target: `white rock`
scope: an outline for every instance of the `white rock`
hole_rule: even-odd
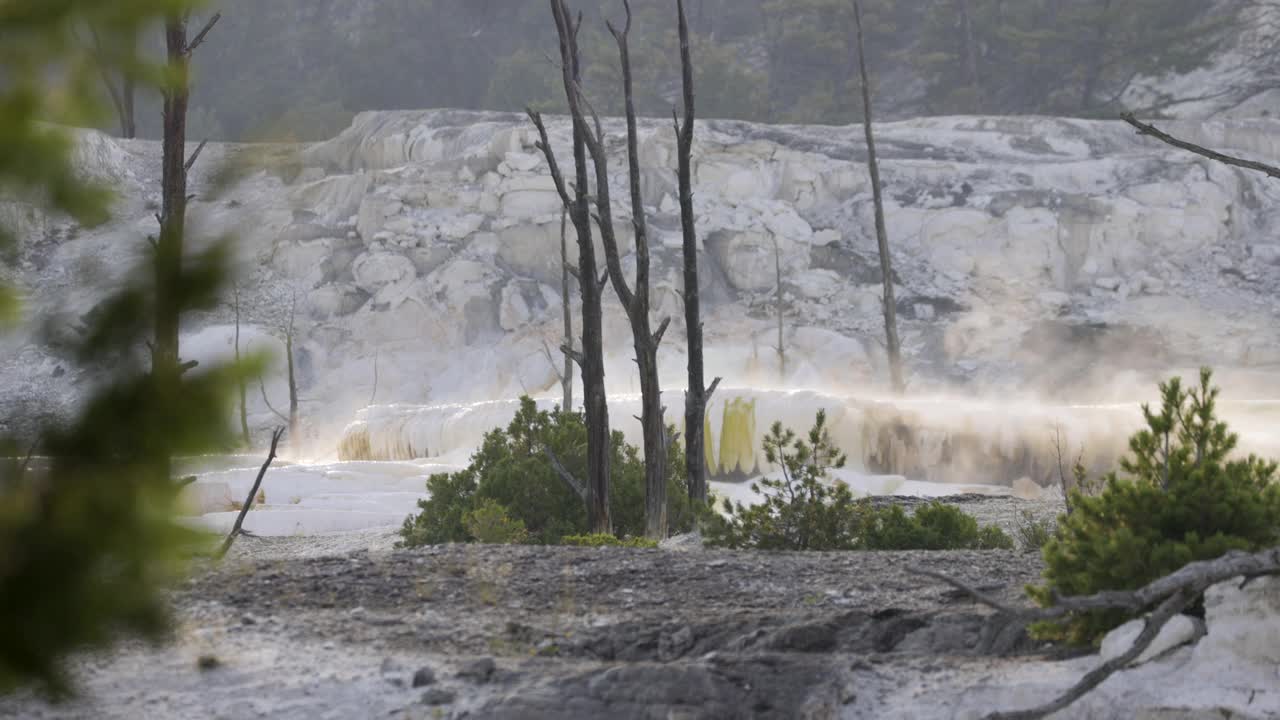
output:
[[[1255,244],[1250,247],[1251,257],[1259,262],[1275,265],[1280,265],[1280,244]]]
[[[1194,642],[1204,634],[1204,623],[1198,619],[1183,615],[1178,615],[1171,619],[1160,631],[1149,647],[1139,655],[1131,665],[1146,663],[1174,648]],[[1105,662],[1121,656],[1132,647],[1134,642],[1145,626],[1144,620],[1137,619],[1124,624],[1108,633],[1103,639],[1100,650],[1100,659]]]
[[[512,218],[529,219],[556,213],[562,206],[560,197],[555,190],[516,190],[507,192],[502,195],[500,211],[502,215]]]
[[[529,153],[515,152],[506,154],[504,162],[511,168],[520,172],[529,172],[539,167],[543,161],[542,155]]]
[[[531,312],[520,288],[518,283],[512,283],[503,288],[499,320],[503,329],[510,331],[516,330],[528,324],[532,317]]]
[[[1221,676],[1234,678],[1238,682],[1247,683],[1250,678],[1265,678],[1270,675],[1271,682],[1278,682],[1280,673],[1280,577],[1270,576],[1247,581],[1238,578],[1212,586],[1205,593],[1205,609],[1208,634],[1197,646],[1193,655],[1193,665],[1207,670],[1211,668]]]
[[[822,299],[830,296],[839,290],[844,284],[839,274],[833,271],[822,269],[813,269],[801,273],[795,277],[795,282],[801,294],[810,299]]]
[[[842,238],[841,232],[831,229],[828,229],[815,232],[811,242],[813,246],[822,247],[839,243]]]
[[[1111,277],[1100,277],[1095,279],[1094,284],[1098,288],[1111,291],[1115,291],[1119,289],[1122,283],[1121,278]]]
[[[357,285],[368,293],[376,293],[386,286],[411,281],[416,275],[416,270],[412,261],[402,254],[385,252],[368,252],[357,258],[352,265],[352,271]]]

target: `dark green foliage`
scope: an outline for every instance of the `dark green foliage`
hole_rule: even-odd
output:
[[[1014,544],[998,527],[979,527],[976,521],[959,509],[937,502],[922,507],[909,517],[898,505],[878,509],[865,500],[855,499],[846,484],[825,482],[829,469],[843,467],[846,458],[836,450],[827,429],[825,411],[820,411],[806,441],[775,422],[763,444],[767,461],[783,471],[780,479],[764,479],[752,484],[752,490],[764,496],[763,502],[750,506],[724,500],[723,515],[708,512],[704,519],[704,535],[708,546],[770,550],[872,550],[1009,549]]]
[[[477,484],[475,472],[471,467],[455,473],[432,475],[427,482],[428,498],[417,503],[422,513],[406,518],[401,530],[402,544],[409,547],[467,541],[471,539],[464,523],[465,514],[474,506]]]
[[[477,503],[475,508],[466,513],[463,523],[468,534],[479,542],[487,544],[514,544],[523,542],[529,537],[522,521],[512,518],[504,507],[491,498],[484,498]]]
[[[657,548],[658,542],[642,537],[630,537],[623,539],[607,534],[589,534],[583,535],[566,536],[562,538],[562,544],[570,546],[597,547]]]
[[[422,512],[407,519],[401,531],[404,546],[470,541],[478,538],[466,528],[465,515],[487,499],[504,507],[511,519],[523,523],[531,543],[556,544],[565,536],[586,534],[588,527],[584,502],[557,473],[542,450],[548,446],[576,479],[586,477],[586,430],[581,414],[539,410],[527,396],[508,428],[489,431],[468,468],[453,474],[433,476],[427,483],[431,498],[418,502]],[[636,447],[626,444],[621,433],[613,433],[613,480],[610,499],[615,532],[622,537],[644,534],[644,487],[643,462]],[[669,518],[672,533],[691,530],[694,517],[685,487],[683,454],[674,446],[669,454]]]
[[[1231,459],[1238,439],[1214,413],[1218,390],[1212,387],[1210,370],[1201,370],[1199,386],[1185,391],[1178,377],[1161,384],[1160,411],[1142,408],[1148,426],[1130,439],[1131,455],[1120,461],[1123,475],[1109,474],[1100,495],[1072,494],[1072,512],[1061,519],[1056,533],[1044,548],[1045,584],[1027,590],[1041,605],[1051,605],[1054,593],[1071,596],[1138,588],[1193,561],[1215,558],[1230,550],[1257,550],[1280,544],[1280,485],[1275,482],[1277,465],[1252,456]],[[1128,618],[1121,611],[1076,615],[1064,621],[1041,624],[1034,629],[1044,638],[1063,639],[1076,644],[1089,643]]]
[[[1013,549],[1013,541],[996,526],[979,527],[976,520],[955,506],[936,501],[920,507],[909,517],[900,505],[891,505],[876,512],[869,518],[864,532],[863,545],[868,550],[886,550]]]
[[[1222,37],[1224,18],[1205,13],[1209,6],[1199,0],[1082,0],[1019,0],[1016,4],[997,0],[937,0],[929,4],[919,23],[920,49],[911,55],[912,62],[929,83],[927,109],[936,113],[1032,113],[1082,115],[1112,114],[1121,109],[1120,98],[1136,76],[1189,71],[1206,63]]]
[[[38,445],[2,441],[7,462],[0,463],[0,618],[0,693],[28,683],[57,696],[73,689],[62,662],[71,652],[103,648],[126,634],[161,640],[170,624],[164,588],[204,537],[175,520],[179,487],[167,473],[173,455],[202,454],[220,449],[229,438],[230,392],[238,376],[234,368],[204,367],[174,383],[158,383],[140,358],[155,289],[142,282],[126,285],[93,316],[73,356],[95,370],[94,386],[75,418],[37,429]],[[0,189],[52,213],[64,213],[84,224],[106,220],[107,195],[83,182],[68,159],[72,141],[60,130],[37,121],[84,119],[101,115],[90,90],[101,68],[134,74],[141,81],[158,81],[163,75],[131,53],[133,34],[158,18],[193,4],[179,0],[131,0],[109,3],[80,0],[17,0],[0,4],[0,137]],[[227,265],[225,247],[191,259],[171,281],[186,291],[176,298],[178,313],[212,307]],[[97,28],[105,50],[88,54],[74,34],[88,23]],[[146,266],[137,276],[153,278],[152,268]]]
[[[219,0],[225,19],[203,48],[195,80],[201,92],[191,117],[191,137],[251,140],[316,140],[334,135],[356,111],[408,108],[447,108],[565,111],[556,66],[547,57],[556,54],[555,32],[547,3],[527,0],[272,0]],[[867,55],[881,115],[974,113],[1112,115],[1134,74],[1153,76],[1200,67],[1238,22],[1239,2],[1225,8],[1199,0],[862,0]],[[848,0],[691,0],[686,3],[692,37],[700,117],[745,119],[764,122],[857,123],[861,115],[852,43],[852,3]],[[631,40],[638,111],[643,116],[668,118],[679,81],[673,3],[637,0]],[[618,53],[604,20],[623,21],[620,0],[575,0],[569,4],[585,18],[581,33],[585,90],[602,114],[618,113]],[[139,118],[148,137],[158,134],[154,97],[143,96]],[[1157,110],[1171,98],[1151,98]]]

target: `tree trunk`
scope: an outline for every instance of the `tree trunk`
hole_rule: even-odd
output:
[[[603,358],[602,299],[603,281],[598,279],[594,245],[592,237],[586,139],[589,132],[581,112],[573,113],[573,146],[575,177],[574,195],[571,200],[540,115],[530,110],[528,114],[538,128],[541,138],[540,145],[562,200],[570,209],[570,216],[576,230],[579,250],[578,281],[582,305],[582,350],[575,356],[580,366],[584,389],[584,412],[587,431],[587,501],[588,521],[593,533],[612,534],[609,498],[611,444]],[[575,22],[563,0],[549,0],[558,33],[563,85],[570,107],[576,107],[581,73],[577,35],[582,19]]]
[[[895,393],[902,393],[905,388],[900,346],[896,320],[896,301],[894,297],[891,260],[883,204],[882,189],[874,138],[871,100],[867,66],[865,58],[860,4],[855,0],[854,9],[862,97],[864,108],[864,126],[868,155],[868,164],[872,187],[876,230],[884,290],[883,305],[891,386]]]
[[[681,56],[684,121],[676,120],[679,198],[681,213],[685,321],[687,334],[688,376],[685,404],[686,469],[689,494],[692,501],[705,503],[708,498],[706,453],[705,448],[705,414],[710,394],[704,383],[703,346],[703,330],[700,312],[700,285],[698,267],[698,247],[693,203],[691,161],[695,116],[695,102],[690,40],[683,0],[677,0]]]
[[[177,285],[181,277],[187,196],[187,179],[185,150],[186,120],[188,101],[189,59],[187,41],[187,17],[175,15],[166,20],[165,29],[170,83],[163,96],[162,206],[160,216],[160,232],[156,247],[155,277],[156,289],[155,338],[153,346],[153,372],[164,388],[178,380],[180,289]]]
[[[239,400],[239,418],[241,427],[243,444],[246,448],[250,446],[251,442],[250,432],[247,420],[247,392],[245,379],[240,364],[241,360],[240,345],[241,315],[240,294],[238,285],[234,292],[235,332],[234,339],[235,362],[237,367]]]
[[[971,88],[974,93],[972,111],[976,114],[981,113],[984,105],[982,88],[977,59],[977,48],[973,32],[972,18],[969,12],[968,0],[959,0],[960,19],[964,36],[965,58]]]
[[[654,334],[650,322],[649,283],[650,259],[645,212],[641,190],[638,132],[628,38],[632,23],[632,14],[629,2],[624,0],[626,23],[621,32],[611,24],[607,27],[618,45],[623,81],[630,194],[636,253],[636,274],[634,287],[629,287],[623,273],[620,253],[614,229],[607,154],[602,131],[597,123],[596,135],[587,134],[584,139],[594,161],[596,182],[596,214],[612,285],[630,321],[640,380],[642,400],[641,422],[645,452],[646,500],[646,537],[660,541],[667,536],[666,460],[666,433],[658,371],[657,350],[668,321]],[[577,115],[582,116],[581,104],[575,101],[571,105]]]
[[[121,126],[122,136],[126,139],[134,139],[137,135],[137,131],[135,111],[136,83],[132,77],[127,75],[122,79],[121,102]]]
[[[299,410],[298,393],[295,372],[293,346],[294,334],[291,326],[286,338],[286,354],[289,395],[289,417],[288,415],[290,444],[292,448],[297,449],[299,441],[298,433],[299,423]]]
[[[568,263],[566,225],[568,211],[567,207],[562,210],[560,239],[561,243],[562,288],[562,308],[564,331],[564,345],[567,351],[563,353],[564,357],[564,366],[561,378],[563,398],[561,407],[564,412],[573,412],[573,390],[574,366],[572,354],[574,344],[571,306],[570,297],[570,275]]]
[[[774,241],[775,259],[776,287],[775,307],[777,315],[777,340],[776,351],[779,363],[779,379],[785,379],[786,363],[784,339],[784,321],[783,288],[779,246],[776,237]]]

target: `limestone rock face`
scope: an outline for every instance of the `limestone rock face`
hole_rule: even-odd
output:
[[[949,117],[886,123],[878,128],[900,330],[912,387],[971,386],[1044,390],[1072,400],[1117,381],[1113,366],[1151,375],[1206,363],[1255,373],[1280,359],[1279,189],[1274,182],[1210,163],[1138,137],[1120,123],[1033,117]],[[234,236],[245,318],[279,327],[282,298],[297,297],[300,338],[316,347],[307,376],[308,415],[328,416],[340,428],[371,396],[375,354],[380,368],[378,398],[408,402],[463,402],[554,391],[555,377],[540,348],[560,346],[561,262],[577,265],[578,246],[570,224],[565,258],[560,253],[560,203],[526,117],[514,114],[437,110],[362,113],[333,140],[289,149],[210,145],[193,178],[192,237]],[[884,381],[881,279],[864,154],[852,128],[759,125],[711,120],[698,123],[693,171],[708,373],[736,384],[857,382],[864,388]],[[19,275],[34,313],[80,317],[100,302],[102,293],[144,256],[157,196],[159,144],[83,133],[77,155],[86,172],[107,181],[121,193],[117,220],[101,228],[83,229],[10,202],[1,212],[21,234]],[[640,122],[641,190],[649,222],[655,319],[673,317],[659,363],[664,388],[684,386],[681,249],[673,137],[666,121]],[[1169,132],[1235,154],[1267,156],[1280,149],[1280,121],[1169,122]],[[0,372],[13,385],[71,394],[77,383],[51,383],[41,374],[58,367],[51,349],[32,331],[9,335]],[[605,292],[606,374],[611,392],[635,392],[632,342],[625,317],[610,287]],[[623,145],[610,141],[614,218],[625,273],[633,281],[635,246]],[[266,161],[215,198],[200,192],[222,162]],[[789,347],[786,368],[771,367],[768,336],[775,331],[778,264]],[[572,155],[568,119],[548,117],[549,140],[563,163]],[[604,119],[606,135],[620,139],[626,129],[618,119]],[[194,323],[230,321],[227,308]],[[277,159],[305,170],[291,174],[275,170]],[[603,267],[600,233],[592,234]]]

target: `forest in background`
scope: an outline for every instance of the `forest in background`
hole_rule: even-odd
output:
[[[356,112],[378,109],[455,108],[518,111],[526,106],[563,113],[562,91],[557,93],[556,38],[545,2],[525,0],[222,0],[209,8],[223,11],[225,31],[209,39],[194,81],[198,87],[191,120],[192,137],[240,141],[301,141],[328,138],[345,127]],[[1175,97],[1147,100],[1144,107],[1125,107],[1124,94],[1137,79],[1202,68],[1243,21],[1247,0],[862,0],[868,55],[880,118],[956,114],[1044,114],[1109,118],[1126,109],[1157,113]],[[692,0],[689,5],[702,116],[776,123],[845,124],[861,120],[854,59],[852,3],[848,0]],[[634,0],[635,24],[632,39],[639,113],[668,117],[679,90],[678,48],[668,0]],[[604,20],[622,18],[621,0],[580,0],[572,5],[586,16],[582,39],[587,93],[604,113],[620,113],[617,59]],[[138,135],[158,137],[156,98],[138,97]]]

